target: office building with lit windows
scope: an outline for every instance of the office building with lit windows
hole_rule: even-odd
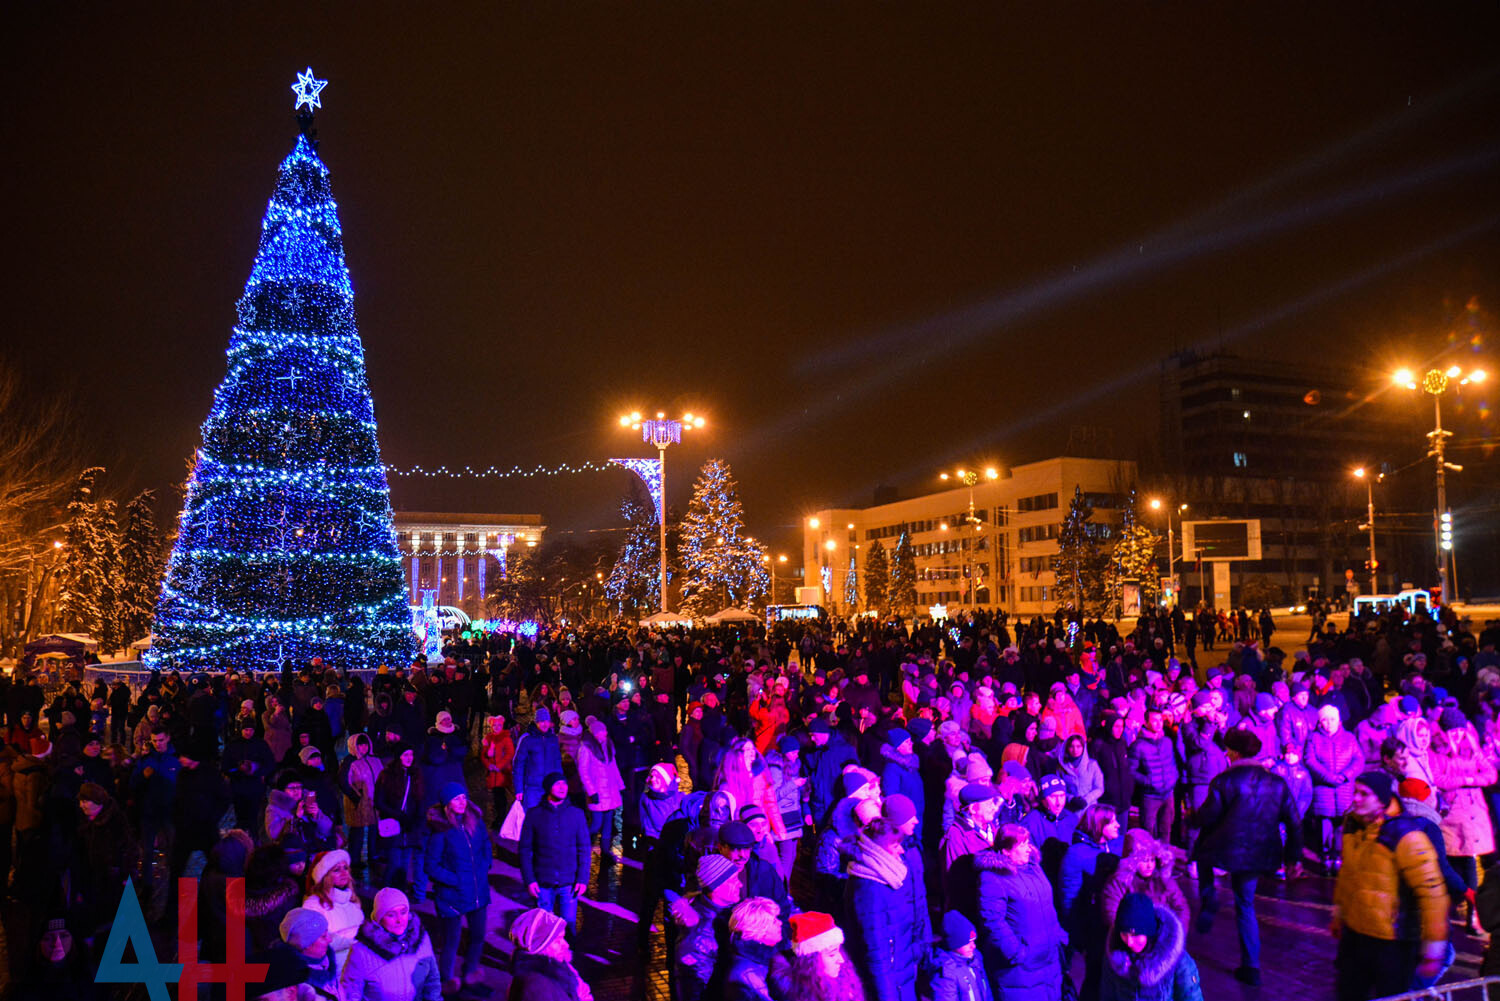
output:
[[[1077,486],[1093,506],[1096,530],[1106,542],[1118,528],[1122,508],[1136,479],[1135,462],[1061,457],[999,470],[994,478],[982,477],[971,487],[960,485],[915,497],[865,508],[831,508],[809,513],[803,521],[805,586],[821,588],[823,605],[835,614],[849,615],[864,610],[863,566],[871,546],[877,541],[890,559],[903,532],[908,533],[915,552],[918,615],[940,605],[952,612],[968,607],[1005,610],[1016,615],[1050,614],[1056,607],[1054,565],[1059,531]]]
[[[462,608],[471,615],[481,615],[488,590],[506,575],[509,557],[518,548],[537,547],[546,529],[540,515],[410,512],[396,511],[393,523],[411,604],[420,604],[422,590],[437,590],[436,604]]]

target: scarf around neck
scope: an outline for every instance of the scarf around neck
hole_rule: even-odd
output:
[[[856,846],[856,859],[849,864],[849,875],[881,882],[894,889],[899,889],[905,881],[908,871],[905,862],[898,856],[878,846],[865,835],[861,835]]]

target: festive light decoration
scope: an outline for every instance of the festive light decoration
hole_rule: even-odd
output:
[[[442,660],[442,636],[436,600],[437,589],[423,589],[420,609],[415,614],[416,618],[413,624],[413,632],[421,638],[421,648],[424,656],[429,663]]]
[[[651,497],[658,518],[662,517],[663,497],[663,458],[652,459],[646,458],[616,458],[609,460],[611,464],[619,465],[635,473],[642,481]]]
[[[529,469],[518,466],[502,469],[493,465],[481,470],[467,465],[459,469],[450,469],[444,465],[428,470],[419,465],[406,468],[390,465],[384,468],[389,475],[404,477],[449,478],[453,479],[464,478],[482,479],[487,478],[531,478],[539,476],[554,476],[606,471],[621,460],[612,460],[602,463],[590,460],[575,464],[564,463],[551,467],[539,465]]]
[[[336,205],[304,111],[303,133],[281,166],[278,181],[265,213],[259,249],[241,300],[227,355],[227,372],[205,422],[156,615],[154,644],[145,657],[152,667],[195,669],[268,668],[320,656],[331,667],[369,667],[408,660],[414,640],[369,391]],[[310,67],[297,84],[298,107],[320,107],[318,95],[326,81],[313,80]]]
[[[314,79],[313,71],[309,65],[304,73],[298,74],[298,82],[291,87],[297,99],[293,110],[299,110],[306,106],[313,109],[321,108],[320,92],[327,86],[327,81]]]
[[[681,530],[681,560],[683,569],[682,612],[703,615],[756,600],[769,591],[766,547],[744,534],[744,514],[730,466],[722,460],[711,459],[702,466]]]

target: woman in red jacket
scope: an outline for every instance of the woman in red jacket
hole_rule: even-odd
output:
[[[512,765],[515,752],[515,741],[510,732],[505,729],[503,716],[491,715],[486,718],[486,725],[482,741],[480,758],[486,769],[486,784],[490,791],[494,813],[494,824],[497,828],[504,819],[509,806]]]

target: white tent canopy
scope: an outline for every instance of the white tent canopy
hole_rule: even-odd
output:
[[[729,607],[706,617],[705,622],[711,624],[750,623],[761,623],[761,616],[746,610],[734,607]]]
[[[691,617],[669,612],[658,612],[639,621],[642,626],[690,626],[694,623]]]

